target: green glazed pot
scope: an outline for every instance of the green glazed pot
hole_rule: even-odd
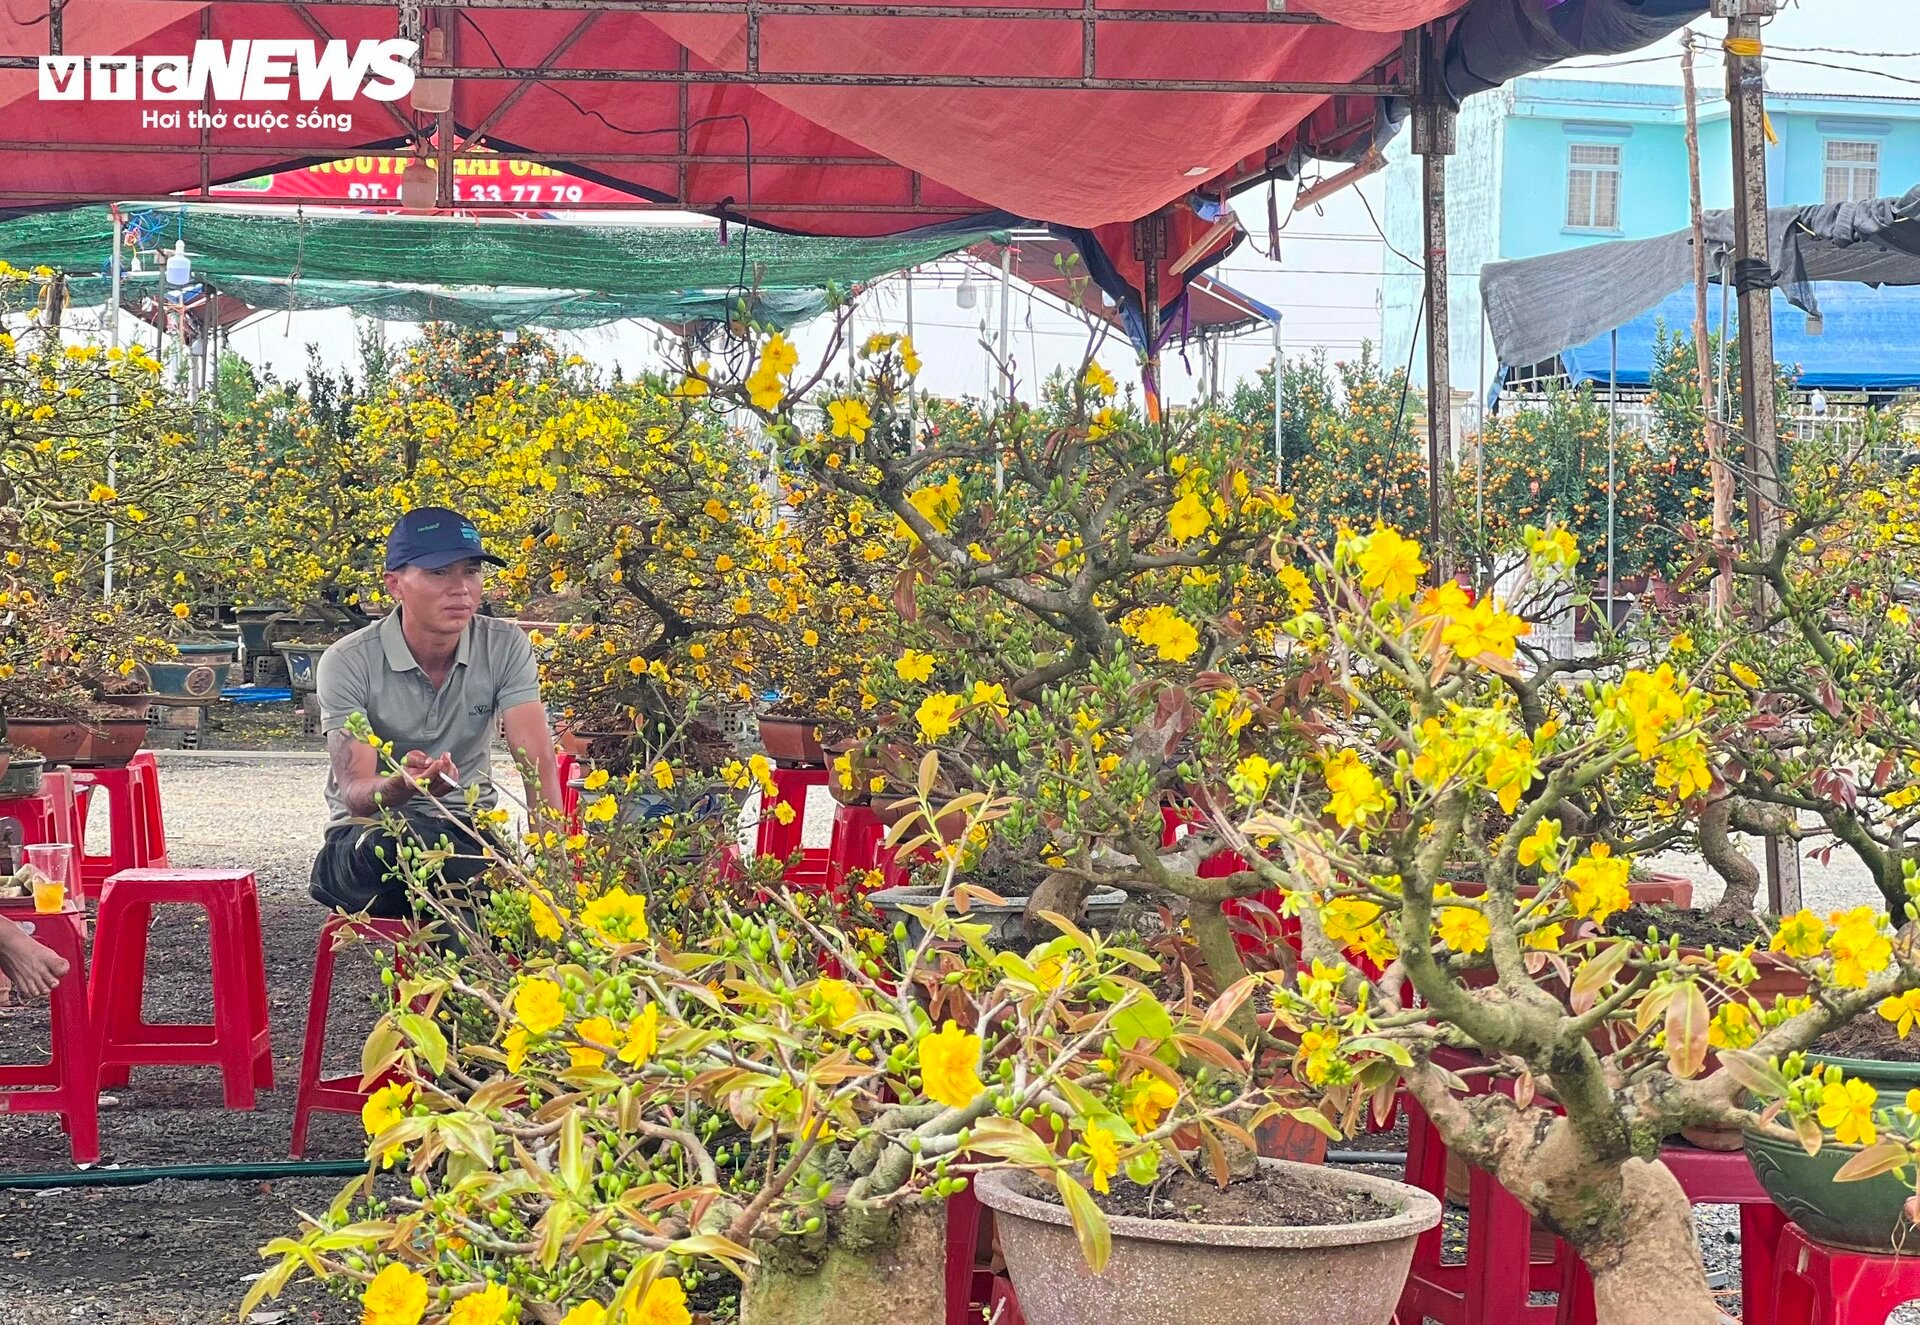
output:
[[[1903,1217],[1904,1203],[1915,1193],[1912,1185],[1891,1173],[1861,1182],[1838,1183],[1833,1179],[1841,1167],[1863,1149],[1827,1141],[1816,1156],[1808,1156],[1789,1130],[1748,1128],[1745,1133],[1745,1151],[1758,1180],[1774,1203],[1812,1238],[1825,1244],[1884,1256],[1919,1246],[1915,1226]],[[1920,1086],[1920,1065],[1809,1055],[1809,1061],[1817,1067],[1838,1066],[1849,1079],[1862,1079],[1875,1086],[1882,1107],[1903,1107],[1907,1090]]]

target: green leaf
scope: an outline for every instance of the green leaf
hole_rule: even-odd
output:
[[[448,1046],[443,1032],[433,1020],[422,1014],[408,1012],[399,1014],[395,1018],[397,1025],[423,1057],[434,1076],[439,1076],[446,1070]]]
[[[1412,1067],[1412,1058],[1407,1049],[1396,1041],[1374,1036],[1361,1036],[1349,1041],[1346,1046],[1350,1053],[1374,1052],[1401,1068]]]
[[[1709,1032],[1712,1018],[1703,995],[1697,984],[1689,982],[1672,997],[1668,1004],[1665,1025],[1667,1058],[1671,1070],[1680,1079],[1690,1079],[1702,1072],[1709,1050]]]
[[[1598,1001],[1599,993],[1613,978],[1631,954],[1632,944],[1618,941],[1584,963],[1576,974],[1570,990],[1570,1008],[1577,1015],[1590,1010]]]
[[[1817,1156],[1823,1144],[1824,1136],[1818,1123],[1812,1117],[1794,1117],[1792,1121],[1795,1134],[1807,1156]]]
[[[709,1257],[735,1264],[758,1264],[757,1258],[751,1251],[718,1234],[699,1234],[677,1240],[666,1249],[668,1254],[692,1257]]]
[[[591,1175],[587,1159],[581,1112],[570,1110],[563,1119],[560,1132],[558,1173],[563,1185],[576,1194],[584,1194]]]
[[[361,1089],[371,1089],[373,1082],[390,1068],[397,1057],[403,1038],[402,1034],[391,1018],[383,1017],[374,1027],[363,1047],[361,1062],[362,1074]]]
[[[1056,1159],[1052,1151],[1032,1129],[1014,1119],[992,1116],[981,1119],[971,1128],[967,1147],[969,1151],[1007,1160],[1026,1168],[1043,1169],[1055,1167]]]
[[[1772,1063],[1747,1050],[1729,1049],[1721,1051],[1719,1057],[1722,1066],[1733,1079],[1762,1100],[1784,1098],[1789,1092],[1789,1085],[1784,1076]]]
[[[1110,1026],[1115,1038],[1123,1049],[1130,1049],[1144,1039],[1156,1045],[1171,1039],[1176,1032],[1170,1015],[1162,1004],[1150,994],[1143,994],[1119,1010],[1112,1018]]]
[[[1103,1272],[1111,1253],[1111,1230],[1104,1214],[1098,1207],[1091,1194],[1066,1170],[1057,1170],[1055,1176],[1055,1182],[1089,1268],[1096,1274]]]

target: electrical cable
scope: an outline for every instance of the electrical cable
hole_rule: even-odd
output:
[[[1387,238],[1363,190],[1357,187],[1353,191],[1360,202],[1381,243],[1398,258],[1417,271],[1425,272],[1424,263],[1415,261],[1400,250]]]

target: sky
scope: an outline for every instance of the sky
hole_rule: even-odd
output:
[[[1376,177],[1288,220],[1278,254],[1265,254],[1265,189],[1252,190],[1235,201],[1253,235],[1215,272],[1222,280],[1282,312],[1282,334],[1289,357],[1322,349],[1334,360],[1353,358],[1364,341],[1379,341],[1382,246],[1374,218],[1383,220],[1381,180]],[[1914,24],[1915,0],[1789,0],[1767,31],[1769,86],[1778,90],[1920,96],[1920,29]],[[945,396],[979,396],[988,389],[992,367],[981,341],[998,330],[997,273],[975,272],[976,306],[960,310],[955,295],[965,271],[952,263],[922,270],[915,278],[915,338],[924,361],[923,388]],[[331,365],[351,364],[355,356],[350,317],[342,311],[268,315],[234,332],[232,348],[286,376],[301,372],[310,342]],[[1016,391],[1024,397],[1056,366],[1080,363],[1088,346],[1088,329],[1042,296],[1016,286],[1012,297],[1011,354],[1018,367]],[[582,332],[554,333],[558,341],[602,367],[620,366],[629,373],[661,362],[662,338],[654,328],[630,322]],[[1678,85],[1681,77],[1677,38],[1633,55],[1561,66],[1557,75]],[[893,279],[866,293],[855,313],[857,333],[905,330],[905,285]],[[1224,388],[1272,363],[1273,337],[1263,328],[1224,346],[1219,376]],[[1199,392],[1199,357],[1167,356],[1168,398],[1180,404]],[[1132,351],[1115,337],[1097,357],[1123,382],[1136,377]],[[825,333],[817,329],[797,336],[806,363],[825,353]],[[1699,79],[1706,87],[1720,82],[1718,58],[1703,58]],[[1702,34],[1724,35],[1725,24],[1705,19],[1694,25]],[[1279,186],[1283,214],[1294,186]],[[1920,181],[1886,181],[1889,193]]]

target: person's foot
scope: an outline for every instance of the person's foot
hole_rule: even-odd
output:
[[[0,918],[0,970],[21,995],[36,998],[47,996],[69,972],[68,961],[34,940],[19,924]]]

